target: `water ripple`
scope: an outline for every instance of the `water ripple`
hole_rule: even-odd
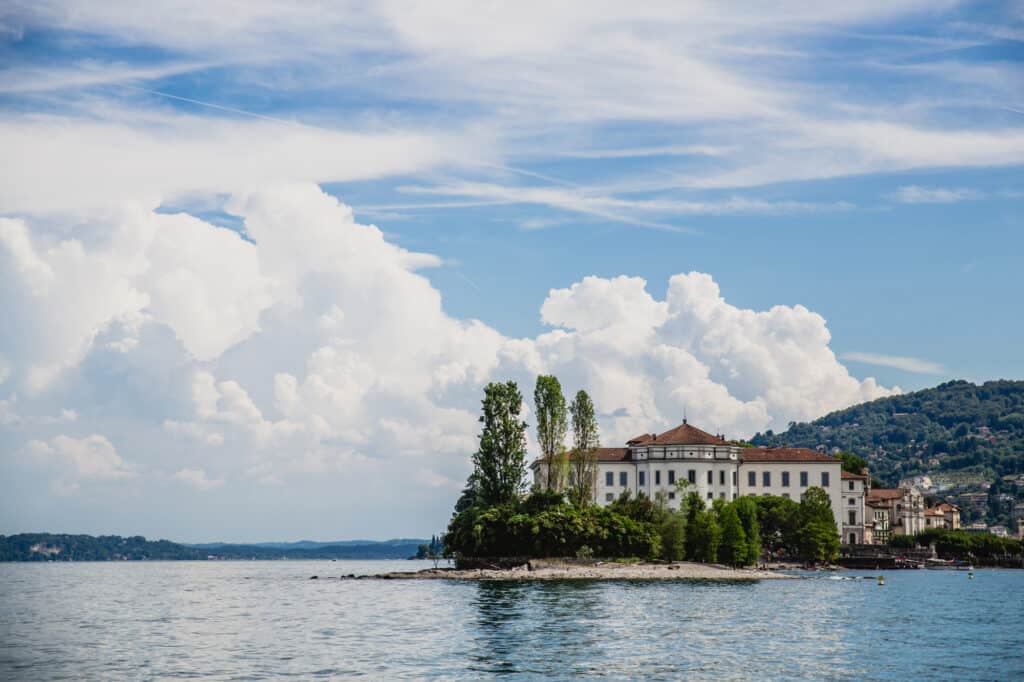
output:
[[[680,679],[904,679],[912,677],[971,680],[1024,679],[1024,571],[978,571],[973,582],[960,572],[893,572],[881,588],[872,581],[810,580],[754,583],[641,582],[481,583],[329,580],[329,575],[395,570],[396,562],[154,562],[142,563],[0,564],[0,679],[198,678],[231,680],[280,678],[469,679],[503,677],[515,680],[584,678],[661,680]],[[421,568],[416,562],[401,562],[399,568]]]

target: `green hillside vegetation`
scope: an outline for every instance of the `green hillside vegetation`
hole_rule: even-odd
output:
[[[956,502],[959,494],[984,491],[988,496],[987,504],[977,507],[960,503],[965,521],[984,520],[1013,527],[1013,505],[1024,498],[1024,491],[1012,480],[1024,471],[1024,381],[992,381],[977,385],[964,381],[952,381],[933,388],[876,400],[831,413],[810,423],[791,423],[786,432],[757,434],[750,442],[758,446],[822,447],[827,452],[846,451],[867,460],[873,477],[886,485],[897,485],[902,478],[925,474],[931,477],[936,486],[933,496]]]

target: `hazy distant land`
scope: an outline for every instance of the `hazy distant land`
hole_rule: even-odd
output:
[[[178,543],[165,540],[148,540],[141,536],[99,536],[43,533],[27,533],[0,537],[0,561],[104,561],[137,560],[316,559],[405,559],[415,556],[419,545],[429,543],[429,540],[404,538],[381,541],[357,540],[322,542],[305,540],[294,542],[271,542],[248,544],[216,543],[190,544]]]

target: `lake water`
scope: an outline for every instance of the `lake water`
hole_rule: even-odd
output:
[[[961,572],[917,571],[887,572],[884,588],[872,580],[837,580],[823,575],[800,581],[769,581],[753,584],[602,582],[572,583],[461,583],[441,581],[338,581],[325,577],[425,567],[428,562],[183,562],[0,564],[0,680],[192,678],[238,679],[364,677],[370,679],[552,679],[574,677],[620,679],[847,679],[1024,680],[1024,571],[978,570],[973,581]]]

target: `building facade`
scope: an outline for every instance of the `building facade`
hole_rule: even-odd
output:
[[[873,534],[874,541],[877,545],[886,543],[891,535],[914,535],[925,531],[925,507],[922,493],[915,486],[897,488],[869,488],[867,495],[867,505],[872,508],[872,514],[876,522]],[[877,521],[883,517],[886,528],[880,533]]]
[[[842,487],[842,542],[849,545],[870,544],[871,540],[865,536],[866,529],[871,520],[867,518],[867,508],[866,503],[869,479],[867,474],[859,474],[843,471],[841,475]]]
[[[829,496],[838,532],[843,530],[841,460],[804,448],[750,448],[737,445],[690,425],[684,420],[683,424],[661,434],[645,434],[629,440],[623,448],[600,448],[596,454],[598,466],[593,492],[595,503],[603,506],[610,503],[627,490],[634,495],[641,493],[652,498],[663,492],[670,508],[678,509],[682,499],[676,483],[686,481],[686,494],[695,491],[707,504],[716,499],[731,501],[742,495],[778,495],[798,502],[809,487],[822,487]],[[536,460],[531,466],[536,484],[543,486],[545,478],[542,463]]]
[[[957,506],[947,503],[942,503],[925,510],[925,528],[929,529],[960,530],[961,526],[960,521],[960,512]]]

